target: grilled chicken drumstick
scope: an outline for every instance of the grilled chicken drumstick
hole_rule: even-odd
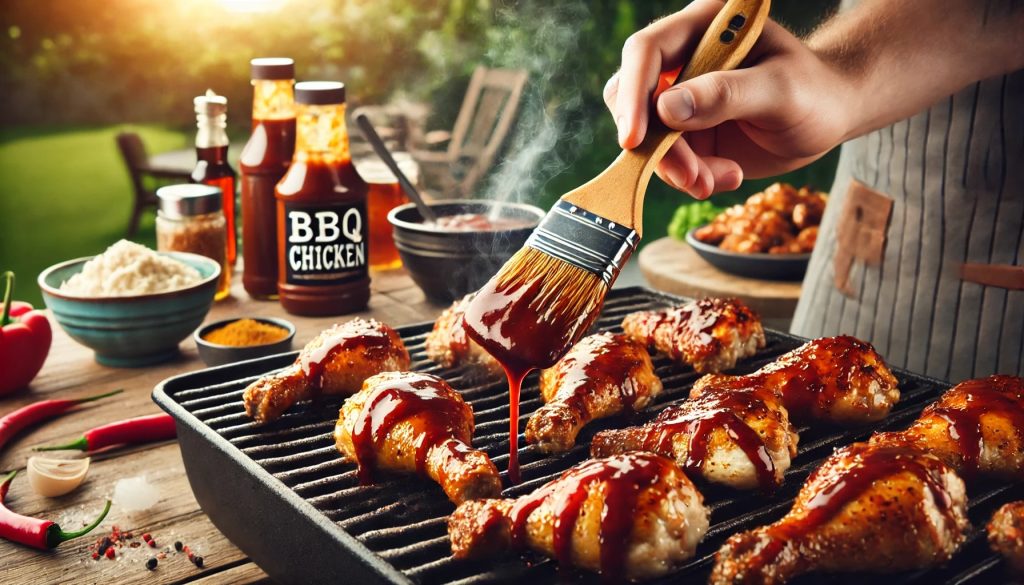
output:
[[[623,321],[622,326],[627,336],[651,348],[666,354],[670,359],[688,364],[701,373],[720,372],[735,366],[738,360],[755,354],[758,349],[765,346],[764,332],[756,314],[737,299],[709,298],[662,310],[637,312],[627,315]]]
[[[602,459],[587,460],[531,493],[516,499],[477,500],[460,505],[449,519],[449,533],[453,554],[458,558],[486,558],[508,550],[531,549],[553,557],[561,564],[600,572],[609,580],[650,578],[666,574],[677,564],[690,557],[708,529],[709,519],[700,494],[682,471],[668,459],[649,453],[631,453]]]
[[[713,585],[736,584],[778,584],[812,571],[835,572],[853,571],[892,572],[931,567],[947,561],[963,541],[969,524],[966,514],[965,484],[955,472],[938,458],[910,446],[856,443],[837,451],[812,473],[798,494],[790,512],[776,523],[737,534],[729,538],[717,554],[710,581]]]
[[[987,526],[988,540],[992,549],[1004,557],[1014,571],[1018,573],[1024,573],[1024,500],[1006,504],[998,509]]]
[[[466,365],[473,366],[471,371],[486,376],[500,376],[503,370],[500,364],[478,344],[468,337],[463,326],[465,310],[476,293],[472,293],[456,301],[440,315],[425,341],[426,354],[433,361],[447,367]]]
[[[385,372],[367,379],[358,393],[347,399],[341,409],[334,435],[337,449],[349,460],[358,464],[360,480],[365,484],[372,483],[378,470],[425,475],[439,483],[451,501],[457,504],[472,499],[498,496],[502,488],[498,471],[486,454],[470,447],[474,428],[472,407],[441,378],[427,374],[407,372]]]
[[[304,347],[293,365],[278,372],[262,377],[247,387],[243,398],[247,415],[261,423],[275,420],[298,401],[314,398],[322,394],[349,395],[358,391],[364,380],[375,374],[385,371],[409,369],[410,357],[398,333],[387,325],[377,321],[356,318],[343,324],[336,324],[322,332]]]
[[[581,340],[556,365],[540,372],[539,383],[541,394],[546,403],[531,416],[525,430],[526,441],[536,444],[543,452],[556,453],[568,451],[575,443],[576,436],[583,426],[594,420],[625,412],[632,412],[645,408],[663,389],[662,383],[655,373],[652,361],[645,347],[623,335],[602,333],[589,336]]]
[[[777,394],[771,391],[757,392],[709,391],[698,396],[667,407],[652,421],[642,426],[603,431],[594,436],[591,447],[592,456],[604,456],[638,450],[655,452],[674,459],[687,473],[700,475],[710,482],[721,483],[740,489],[760,488],[764,491],[770,491],[779,485],[797,450],[798,437]]]
[[[815,339],[769,363],[754,373],[742,376],[708,375],[699,379],[691,390],[690,396],[695,397],[710,390],[773,390],[780,393],[784,404],[793,420],[798,422],[814,420],[843,424],[860,424],[882,420],[900,397],[897,380],[871,345],[850,336],[839,336]]]

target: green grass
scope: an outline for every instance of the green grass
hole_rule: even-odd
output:
[[[124,236],[132,207],[133,193],[127,171],[117,150],[115,136],[122,126],[98,128],[62,127],[47,128],[21,127],[0,129],[0,270],[13,269],[19,277],[15,297],[42,306],[42,301],[35,279],[43,269],[59,261],[98,253]],[[139,133],[151,154],[186,147],[188,137],[180,131],[151,126],[132,127]],[[148,213],[142,223],[136,240],[152,247],[155,243],[153,213]]]

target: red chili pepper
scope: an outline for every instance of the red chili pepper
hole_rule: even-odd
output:
[[[0,450],[13,437],[26,428],[43,421],[51,419],[63,413],[77,405],[111,396],[123,391],[119,389],[104,394],[78,399],[64,399],[40,401],[23,407],[7,414],[0,418]]]
[[[18,471],[12,471],[0,484],[0,537],[32,547],[43,550],[51,549],[68,540],[87,534],[98,526],[106,516],[110,509],[111,503],[108,499],[103,510],[98,518],[89,525],[79,531],[67,532],[61,529],[59,525],[51,521],[20,515],[7,508],[4,501],[11,483]]]
[[[71,450],[93,451],[113,445],[146,443],[172,439],[176,437],[176,429],[173,417],[166,414],[157,414],[120,421],[97,427],[85,432],[83,436],[67,444],[55,446],[37,447],[35,451]]]
[[[0,277],[5,280],[5,287],[2,313],[0,313],[0,396],[28,385],[43,366],[52,342],[52,330],[45,312],[33,310],[32,304],[12,300],[14,285],[14,272],[6,271]]]

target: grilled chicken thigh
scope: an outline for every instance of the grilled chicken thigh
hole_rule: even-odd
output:
[[[246,388],[243,398],[247,415],[261,423],[275,420],[298,401],[314,398],[322,394],[349,395],[358,391],[364,380],[380,372],[408,369],[410,364],[409,354],[397,332],[387,325],[377,321],[357,318],[343,324],[336,324],[322,332],[304,347],[294,364],[285,369],[260,378]]]
[[[719,372],[734,367],[738,360],[752,355],[765,344],[764,332],[756,314],[737,299],[710,298],[690,302],[683,305],[662,310],[638,312],[627,315],[622,324],[625,334],[642,344],[666,354],[670,359],[689,364],[699,373]]]
[[[732,584],[779,584],[809,571],[840,572],[847,571],[892,572],[931,567],[947,561],[963,541],[969,524],[966,514],[965,484],[955,472],[938,458],[909,446],[856,443],[837,451],[813,472],[797,496],[791,511],[776,523],[737,534],[729,538],[717,554],[710,582],[715,585]]]
[[[583,426],[594,420],[625,412],[641,410],[662,391],[662,383],[655,373],[652,361],[645,347],[623,335],[602,333],[589,336],[581,340],[556,365],[540,372],[539,383],[541,394],[546,403],[531,416],[526,426],[525,437],[528,442],[537,444],[542,451],[558,453],[568,451],[575,443],[576,436]]]
[[[474,420],[471,406],[441,378],[428,374],[405,372],[386,372],[367,379],[358,393],[347,399],[341,409],[334,436],[337,449],[349,460],[358,464],[360,480],[365,484],[372,483],[378,470],[425,475],[439,483],[451,501],[457,504],[471,499],[498,496],[501,490],[501,481],[498,471],[485,453],[471,448]]]
[[[712,391],[666,408],[652,421],[642,426],[600,432],[593,439],[591,449],[592,456],[604,456],[638,450],[654,452],[674,459],[687,473],[702,475],[707,481],[725,484],[738,489],[760,488],[768,492],[780,484],[792,458],[796,455],[798,438],[778,395],[769,391],[763,393],[753,392]]]
[[[468,337],[463,325],[465,311],[476,293],[472,293],[456,301],[439,316],[425,341],[426,354],[433,361],[447,367],[466,365],[473,366],[473,372],[486,376],[499,376],[502,372],[502,366],[477,343]]]
[[[683,472],[668,459],[649,453],[633,453],[601,459],[587,460],[530,494],[516,499],[477,500],[460,505],[449,519],[449,533],[453,554],[459,558],[482,558],[496,555],[506,550],[531,549],[553,557],[561,564],[600,572],[609,580],[650,578],[666,574],[682,561],[690,557],[708,529],[709,519],[700,494]]]
[[[1024,574],[1024,500],[1006,504],[998,509],[987,526],[988,540],[992,549],[1003,556],[1015,572]]]
[[[815,339],[769,363],[754,373],[742,376],[710,375],[700,378],[691,389],[690,397],[694,397],[710,390],[773,390],[780,393],[784,404],[793,420],[797,422],[815,420],[843,424],[860,424],[882,420],[900,397],[897,380],[871,345],[850,336],[839,336]]]

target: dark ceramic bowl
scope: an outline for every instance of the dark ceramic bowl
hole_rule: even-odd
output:
[[[209,366],[217,366],[266,356],[290,351],[296,330],[293,324],[286,320],[276,318],[252,317],[253,320],[277,326],[287,330],[288,334],[284,339],[272,343],[254,346],[227,346],[206,341],[203,337],[210,332],[225,326],[242,318],[227,319],[208,324],[196,330],[193,336],[200,358]]]
[[[429,204],[439,217],[470,213],[489,215],[497,208],[498,217],[525,221],[526,225],[512,229],[493,231],[445,231],[425,224],[414,204],[408,204],[397,207],[390,212],[388,218],[393,227],[394,240],[404,265],[413,279],[431,301],[442,303],[448,303],[480,288],[520,249],[545,214],[539,207],[522,204],[507,204],[484,200],[441,200]]]
[[[801,281],[807,269],[811,253],[793,254],[741,253],[723,250],[716,246],[702,242],[693,236],[698,227],[687,232],[686,241],[703,259],[722,271],[744,277],[768,280],[791,281]]]

